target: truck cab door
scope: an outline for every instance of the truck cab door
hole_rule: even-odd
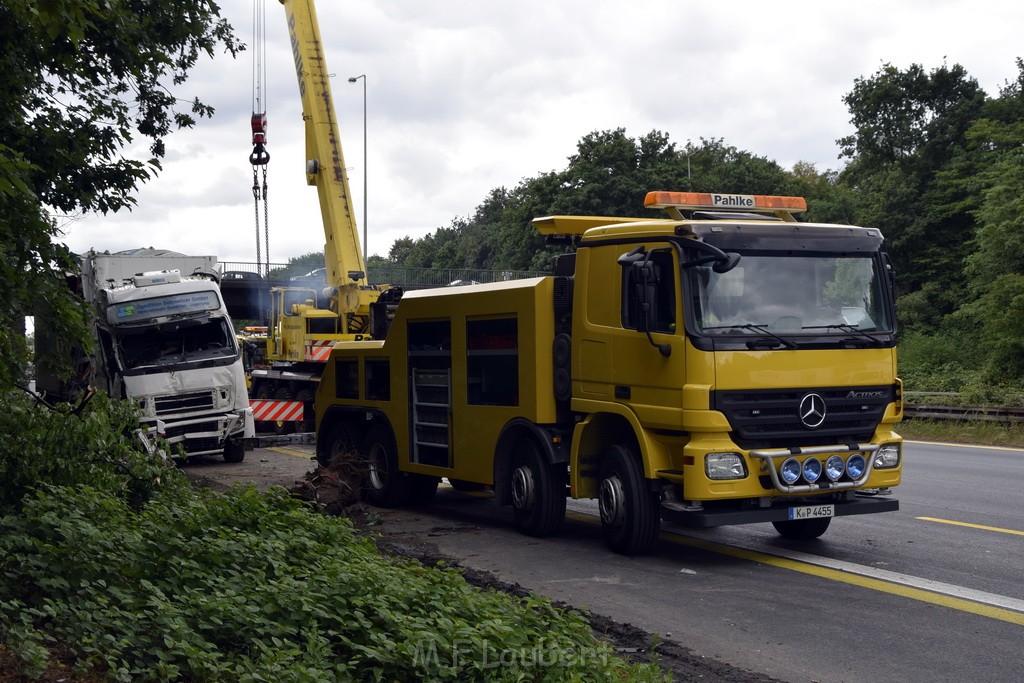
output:
[[[675,427],[681,419],[682,389],[685,382],[684,369],[685,345],[682,333],[678,257],[674,248],[638,248],[618,258],[621,275],[619,328],[612,337],[612,355],[614,399],[629,403],[645,424]]]

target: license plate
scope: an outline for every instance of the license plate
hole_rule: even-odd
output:
[[[835,516],[834,505],[828,503],[827,505],[792,507],[788,508],[788,518],[791,520],[796,520],[818,518],[829,518]]]

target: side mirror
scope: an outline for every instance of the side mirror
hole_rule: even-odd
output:
[[[741,258],[740,254],[733,252],[727,252],[724,259],[717,260],[712,267],[713,271],[720,274],[728,272],[737,266]]]
[[[637,331],[645,333],[651,345],[657,348],[663,356],[668,357],[671,353],[671,346],[667,344],[659,344],[654,341],[651,335],[651,330],[655,328],[654,309],[656,297],[657,276],[651,262],[651,253],[645,253],[642,247],[638,247],[616,259],[620,265],[628,267],[634,284],[633,296],[635,309],[635,319]]]
[[[637,309],[636,323],[638,331],[647,333],[654,328],[653,303],[655,299],[655,286],[650,267],[643,264],[634,264],[633,268],[637,275],[635,286],[635,297]]]

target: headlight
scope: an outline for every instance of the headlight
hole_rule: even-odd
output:
[[[780,468],[780,476],[785,483],[790,485],[795,483],[799,478],[801,474],[801,464],[794,458],[787,458],[782,464]]]
[[[708,478],[714,480],[719,480],[738,479],[746,477],[747,473],[744,461],[742,455],[738,453],[711,453],[705,455],[705,468]]]
[[[879,469],[892,468],[899,465],[901,457],[900,448],[900,444],[896,443],[882,445],[877,452],[876,455],[874,467]]]
[[[811,457],[805,460],[802,468],[804,479],[809,483],[815,483],[822,473],[822,465],[819,459]]]
[[[851,479],[856,480],[863,476],[866,468],[866,462],[863,456],[859,454],[853,454],[847,460],[846,465],[848,474]]]
[[[830,481],[837,481],[843,476],[846,466],[841,456],[833,455],[826,460],[825,467],[825,474]]]
[[[218,389],[215,394],[217,398],[216,404],[218,408],[230,407],[232,400],[231,390],[227,388]]]

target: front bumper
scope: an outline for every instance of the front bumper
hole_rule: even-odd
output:
[[[214,415],[204,415],[181,419],[161,419],[143,422],[143,433],[151,440],[154,436],[163,438],[172,446],[181,445],[187,455],[206,455],[222,453],[228,440],[232,438],[249,439],[255,435],[254,422],[251,407],[240,410]]]
[[[769,507],[738,509],[726,503],[705,504],[700,510],[681,510],[662,508],[662,518],[678,525],[695,528],[704,528],[728,525],[782,521],[789,520],[789,507],[806,505],[834,504],[834,517],[897,511],[899,507],[899,500],[892,498],[855,498],[848,494],[839,494],[840,500],[829,500],[833,497],[817,496],[803,501],[790,499],[773,501]]]

